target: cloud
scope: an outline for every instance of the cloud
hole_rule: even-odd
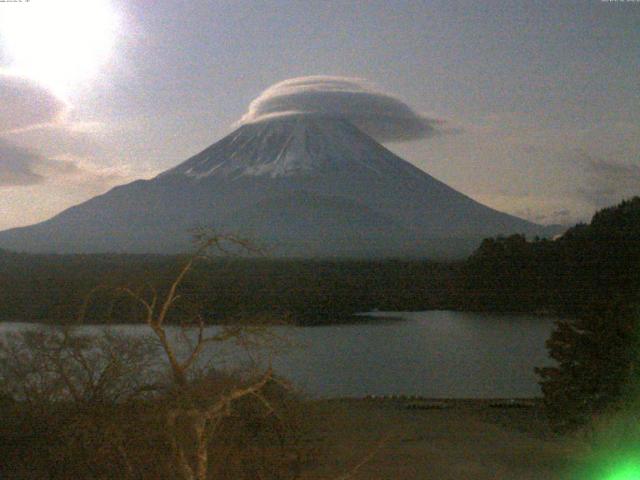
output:
[[[424,116],[413,111],[406,103],[391,95],[381,92],[364,80],[355,78],[323,76],[309,76],[289,79],[275,84],[264,91],[249,105],[248,112],[239,120],[240,124],[257,122],[277,116],[308,114],[320,114],[345,118],[379,141],[406,141],[426,138],[439,133],[444,121]]]
[[[48,158],[29,149],[14,145],[0,138],[0,188],[9,187],[37,185],[46,183],[58,185],[64,184],[78,186],[91,191],[101,191],[114,185],[132,179],[130,173],[118,168],[97,166],[85,158],[63,155],[58,158]]]
[[[0,140],[0,187],[24,185],[31,185],[43,182],[44,177],[35,171],[34,167],[44,159],[38,155],[26,149],[16,147]]]
[[[0,139],[0,187],[25,186],[45,183],[52,179],[65,181],[85,177],[92,180],[96,180],[96,173],[91,169],[85,167],[76,161],[67,159],[53,159],[47,158],[34,151],[15,145]]]
[[[12,132],[0,136],[5,138],[18,147],[29,149],[36,148],[42,155],[50,158],[63,156],[92,157],[104,151],[104,147],[92,133],[76,127],[75,123],[64,122],[66,123],[49,124]]]
[[[4,132],[57,122],[67,112],[67,105],[43,87],[27,79],[11,75],[0,73],[0,97],[2,104],[0,111],[0,132]]]
[[[51,160],[43,163],[40,170],[47,179],[55,180],[55,185],[66,184],[80,186],[87,191],[100,192],[115,185],[135,180],[136,178],[129,169],[123,166],[104,166],[98,165],[86,159],[80,158],[63,158],[65,159]]]
[[[568,225],[575,222],[571,211],[567,208],[544,210],[543,206],[539,206],[535,209],[528,207],[521,209],[515,210],[513,214],[520,217],[539,224],[549,225],[554,224]]]
[[[577,189],[579,193],[592,204],[598,208],[611,205],[631,196],[636,195],[640,192],[640,165],[615,161],[610,161],[592,157],[584,152],[580,152],[580,161],[587,174],[587,184]]]

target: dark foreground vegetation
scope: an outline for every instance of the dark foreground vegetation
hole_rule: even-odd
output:
[[[161,353],[130,338],[85,338],[74,333],[58,331],[10,338],[12,353],[18,353],[19,358],[8,359],[4,350],[0,373],[13,376],[0,382],[4,394],[0,399],[0,477],[4,479],[168,479],[295,479],[311,459],[313,451],[308,444],[308,412],[297,395],[282,386],[278,378],[263,375],[236,379],[214,371],[191,377],[183,386],[158,374],[151,383],[145,362]]]
[[[520,235],[486,240],[465,263],[436,263],[424,261],[300,261],[173,257],[108,255],[34,256],[4,252],[0,257],[1,318],[17,320],[100,322],[140,322],[149,326],[157,341],[153,347],[129,338],[90,339],[77,335],[71,326],[6,337],[0,346],[0,465],[13,465],[12,472],[1,472],[8,478],[297,478],[309,459],[304,403],[269,370],[231,377],[210,366],[196,369],[196,360],[204,343],[240,339],[252,329],[240,326],[247,319],[254,325],[264,318],[311,324],[338,321],[355,312],[374,309],[403,310],[437,308],[554,313],[562,317],[547,344],[556,365],[539,369],[545,408],[556,430],[567,431],[591,424],[605,413],[637,418],[640,393],[640,197],[598,212],[589,224],[575,226],[558,239],[529,241]],[[172,322],[194,327],[195,336],[183,337],[191,354],[178,360],[163,327]],[[170,374],[152,381],[137,374],[147,369],[155,347],[164,352]],[[218,321],[228,324],[221,337],[203,338],[203,324]],[[166,310],[159,299],[171,299]]]
[[[220,369],[223,359],[218,357],[205,361],[202,356],[205,346],[212,347],[232,341],[249,349],[269,340],[269,334],[254,327],[229,326],[208,334],[199,315],[192,316],[177,336],[167,330],[168,316],[177,304],[183,280],[188,276],[198,255],[219,242],[216,238],[206,240],[195,256],[187,260],[164,292],[122,290],[144,313],[142,321],[148,328],[148,336],[134,337],[106,330],[95,336],[80,333],[74,326],[39,327],[5,334],[0,341],[0,477],[11,479],[169,479],[188,480],[227,479],[298,479],[308,457],[301,403],[288,385],[268,367],[255,365],[231,374]]]

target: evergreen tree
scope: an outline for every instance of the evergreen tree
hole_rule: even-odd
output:
[[[557,362],[556,366],[537,369],[548,412],[559,429],[572,429],[588,422],[595,416],[623,401],[626,393],[636,393],[640,378],[640,253],[640,196],[597,212],[589,225],[577,225],[555,242],[564,275],[557,282],[558,296],[563,302],[565,311],[572,318],[559,321],[547,344],[550,356]]]
[[[640,369],[640,317],[637,308],[619,303],[605,310],[577,319],[559,321],[547,344],[550,356],[557,362],[556,366],[535,369],[539,376],[546,408],[555,427],[561,431],[571,430],[587,423],[595,417],[624,399],[625,394],[631,394],[637,386]]]

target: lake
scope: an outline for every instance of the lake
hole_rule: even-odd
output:
[[[313,397],[359,397],[369,395],[416,395],[433,398],[507,398],[540,396],[540,390],[532,368],[551,364],[545,348],[545,342],[553,328],[554,319],[522,315],[504,315],[443,311],[420,312],[377,312],[370,314],[375,320],[364,323],[309,327],[269,327],[271,331],[287,339],[287,346],[277,348],[277,354],[265,351],[258,355],[258,363],[269,357],[275,370]],[[112,328],[129,333],[145,335],[146,327],[139,325],[119,325]],[[22,328],[27,324],[13,323],[0,323],[0,333]],[[238,348],[231,348],[225,352],[233,358],[238,358]],[[102,326],[86,326],[82,330],[97,331]],[[219,327],[208,327],[213,332]]]

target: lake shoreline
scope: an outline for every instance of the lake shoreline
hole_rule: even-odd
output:
[[[451,312],[484,315],[489,315],[493,317],[524,317],[545,319],[552,318],[560,320],[570,320],[574,317],[562,316],[550,311],[513,311],[473,309],[439,308],[417,310],[356,312],[352,314],[336,315],[329,314],[320,316],[314,315],[306,316],[298,316],[299,321],[288,322],[276,319],[281,318],[291,318],[293,314],[284,314],[280,316],[271,314],[266,317],[261,315],[248,315],[246,319],[255,318],[261,318],[262,322],[250,323],[218,320],[204,323],[206,327],[242,326],[255,327],[263,326],[268,327],[278,326],[291,327],[323,327],[335,325],[356,325],[401,322],[407,320],[401,316],[407,314],[416,314],[424,312]],[[37,320],[24,320],[4,319],[0,318],[0,324],[28,324],[46,326],[79,326],[146,326],[145,321],[133,322],[116,322],[104,321],[100,322],[88,321],[78,322],[74,320],[66,322],[57,320],[53,321]],[[181,327],[184,323],[168,321],[167,325],[174,327]],[[330,317],[332,321],[322,321]],[[198,328],[195,324],[189,328]]]

